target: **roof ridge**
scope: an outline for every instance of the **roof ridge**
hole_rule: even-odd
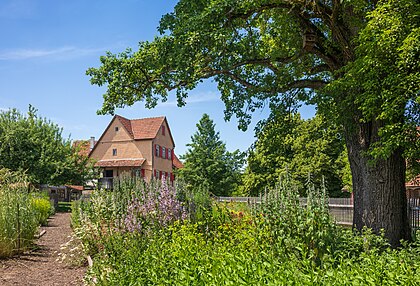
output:
[[[156,116],[154,117],[149,117],[141,118],[129,119],[127,119],[131,121],[138,120],[151,119],[155,119],[166,118],[166,116]]]

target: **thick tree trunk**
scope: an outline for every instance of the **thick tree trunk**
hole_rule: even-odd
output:
[[[405,191],[405,160],[403,159],[401,150],[396,150],[386,159],[382,159],[372,162],[366,152],[371,144],[375,142],[379,139],[378,134],[380,123],[376,122],[368,123],[357,123],[350,128],[345,130],[349,159],[353,179],[354,205],[354,212],[353,225],[356,229],[361,230],[365,226],[372,229],[375,233],[379,233],[383,229],[392,247],[397,247],[400,243],[400,239],[411,240],[411,235],[407,213],[407,203]]]

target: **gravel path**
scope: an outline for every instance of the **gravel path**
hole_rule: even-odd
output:
[[[15,285],[40,285],[44,286],[55,285],[83,285],[82,279],[85,272],[85,267],[72,268],[56,261],[60,249],[60,245],[65,243],[69,240],[69,236],[72,232],[70,225],[70,213],[58,213],[49,219],[48,227],[42,227],[41,230],[45,229],[46,233],[37,241],[36,245],[38,246],[36,250],[24,254],[16,258],[4,260],[0,260],[0,285],[4,286]]]

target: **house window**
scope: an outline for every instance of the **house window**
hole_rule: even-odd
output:
[[[165,136],[165,126],[163,126],[161,127],[162,131],[162,135]]]
[[[115,128],[115,132],[118,132],[119,131],[119,127],[117,125]]]
[[[160,149],[159,145],[156,144],[155,147],[155,156],[158,157],[159,157],[159,152],[160,154],[159,149]]]
[[[167,151],[167,159],[172,160],[172,150],[168,148]]]
[[[113,177],[113,170],[105,170],[103,174],[105,176],[103,177],[109,178]]]
[[[117,156],[117,149],[113,149],[112,152],[112,154],[113,156]]]
[[[140,169],[134,169],[133,168],[132,173],[134,177],[139,177],[140,175]]]
[[[164,147],[162,147],[162,158],[165,159],[166,159],[166,154],[167,156],[166,149],[165,147]]]

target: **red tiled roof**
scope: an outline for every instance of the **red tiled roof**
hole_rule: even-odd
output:
[[[130,120],[118,115],[116,117],[118,118],[124,127],[132,137],[136,140],[147,139],[151,139],[155,138],[159,131],[166,117],[158,117],[137,119]]]
[[[73,185],[66,185],[67,188],[68,186],[68,188],[80,191],[83,191],[84,189],[84,187],[83,186]]]
[[[417,176],[417,177],[406,183],[406,187],[415,187],[420,186],[420,175]]]
[[[105,160],[101,160],[95,163],[95,167],[141,167],[145,160],[144,158],[139,158],[141,159],[121,159]]]
[[[173,162],[173,166],[178,169],[184,168],[184,165],[183,164],[175,154],[174,155]]]
[[[89,154],[91,149],[90,148],[90,141],[88,140],[75,140],[72,145],[73,148],[77,148],[78,150],[79,155],[86,156],[86,158]]]

